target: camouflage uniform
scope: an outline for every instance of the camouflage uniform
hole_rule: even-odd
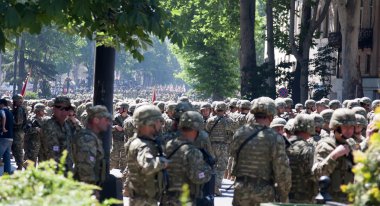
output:
[[[234,136],[231,145],[231,154],[236,160],[232,173],[236,178],[234,195],[233,200],[233,205],[243,205],[256,206],[263,202],[271,202],[275,201],[275,182],[277,185],[277,189],[281,202],[286,202],[291,185],[291,171],[289,165],[289,161],[285,151],[285,144],[283,138],[274,131],[266,126],[255,124],[253,125],[246,125],[237,130]],[[267,97],[262,97],[255,100],[252,107],[251,112],[256,115],[261,114],[272,117],[276,114],[276,109],[274,101]],[[242,144],[252,135],[259,131],[254,138],[249,141],[242,147]]]
[[[208,119],[206,124],[205,129],[209,134],[210,139],[212,147],[216,157],[217,161],[215,169],[216,169],[216,188],[221,188],[224,175],[226,168],[227,170],[228,158],[228,144],[231,142],[233,133],[236,128],[234,121],[230,118],[226,116],[213,116]],[[216,105],[216,110],[222,110],[226,111],[227,107],[224,102],[221,102]]]
[[[44,117],[39,117],[35,115],[33,115],[28,119],[27,124],[25,130],[25,140],[24,144],[25,148],[25,160],[30,160],[36,163],[37,162],[37,158],[39,155],[41,143],[40,137],[41,133],[40,129],[42,124],[44,120]],[[45,106],[42,104],[36,104],[34,107],[35,112],[37,111],[44,110]]]
[[[12,111],[14,119],[14,125],[13,130],[14,134],[12,148],[12,152],[19,170],[22,166],[24,161],[24,134],[25,136],[24,128],[27,122],[27,109],[22,106],[17,106],[13,105],[13,109]],[[23,102],[23,97],[20,95],[14,95],[12,98],[14,102],[19,101]]]
[[[294,135],[289,138],[291,145],[287,148],[286,152],[289,159],[289,163],[291,170],[292,178],[292,186],[289,195],[289,202],[296,203],[313,203],[313,198],[316,194],[317,189],[315,180],[312,174],[313,161],[314,157],[314,146],[307,141],[302,137]],[[296,116],[294,124],[294,130],[297,134],[298,131],[307,133],[311,136],[315,132],[314,121],[312,117],[308,115],[304,114],[300,114]]]
[[[101,185],[104,181],[107,173],[106,170],[106,165],[104,155],[103,143],[100,137],[96,134],[89,128],[86,128],[79,131],[75,136],[73,140],[72,150],[73,155],[74,169],[74,178],[80,181],[96,185]],[[88,118],[92,119],[96,117],[99,118],[107,118],[111,121],[111,115],[108,111],[106,107],[98,105],[88,109]]]
[[[165,158],[161,157],[162,153],[162,149],[156,138],[141,136],[136,132],[133,137],[129,139],[125,147],[127,155],[127,175],[126,186],[130,196],[129,201],[129,206],[152,205],[157,205],[160,196],[163,188],[162,188],[159,180],[162,180]],[[145,105],[137,108],[133,115],[134,123],[137,129],[141,125],[146,125],[148,121],[155,121],[159,119],[163,119],[161,113],[157,107],[150,105]]]
[[[126,156],[124,146],[125,142],[124,131],[117,131],[115,127],[112,130],[112,148],[110,154],[110,168],[112,168],[124,170],[126,166]],[[124,117],[119,113],[114,117],[113,124],[119,126],[123,128],[123,124],[125,120],[128,116]],[[121,106],[119,107],[126,109],[127,112],[129,105],[125,103],[123,103],[119,105]]]

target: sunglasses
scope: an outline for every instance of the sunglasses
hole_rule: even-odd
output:
[[[55,105],[54,107],[62,111],[65,110],[65,111],[69,111],[71,108],[72,107],[67,107]]]

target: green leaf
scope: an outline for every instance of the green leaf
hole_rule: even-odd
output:
[[[5,22],[5,26],[9,28],[14,29],[18,28],[20,26],[21,20],[19,13],[12,7],[8,7],[8,8],[5,13],[4,20]]]

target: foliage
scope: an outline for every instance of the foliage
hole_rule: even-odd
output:
[[[292,88],[289,86],[293,84],[294,78],[292,68],[295,63],[293,62],[281,62],[277,65],[276,66],[275,72],[276,78],[276,85],[283,86],[285,86],[288,90],[290,97],[292,93]]]
[[[24,98],[27,99],[38,99],[39,98],[37,93],[29,91],[26,91]]]
[[[353,169],[355,176],[355,182],[348,185],[344,185],[340,188],[345,192],[348,193],[349,201],[353,203],[353,205],[357,206],[370,205],[380,205],[380,163],[379,159],[380,153],[380,133],[377,132],[380,127],[379,116],[378,116],[380,111],[378,107],[375,115],[374,122],[371,128],[376,131],[371,137],[369,143],[369,148],[364,152],[356,151],[354,154],[354,160],[356,164]]]
[[[93,194],[93,190],[100,190],[97,186],[75,181],[70,172],[66,177],[64,174],[64,161],[65,157],[63,157],[58,165],[54,160],[52,160],[40,163],[36,168],[33,166],[33,162],[29,162],[29,165],[25,171],[18,171],[11,175],[5,175],[0,178],[1,185],[0,196],[0,205],[17,205],[30,206],[39,205],[43,206],[54,205],[60,206],[73,205],[110,205],[113,203],[117,203],[117,200],[108,200],[103,203],[99,203]]]

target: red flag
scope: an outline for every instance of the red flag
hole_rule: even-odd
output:
[[[153,89],[152,99],[152,103],[156,101],[156,91],[157,90]]]
[[[21,91],[21,95],[24,96],[26,92],[27,82],[28,84],[29,72],[25,80]]]

